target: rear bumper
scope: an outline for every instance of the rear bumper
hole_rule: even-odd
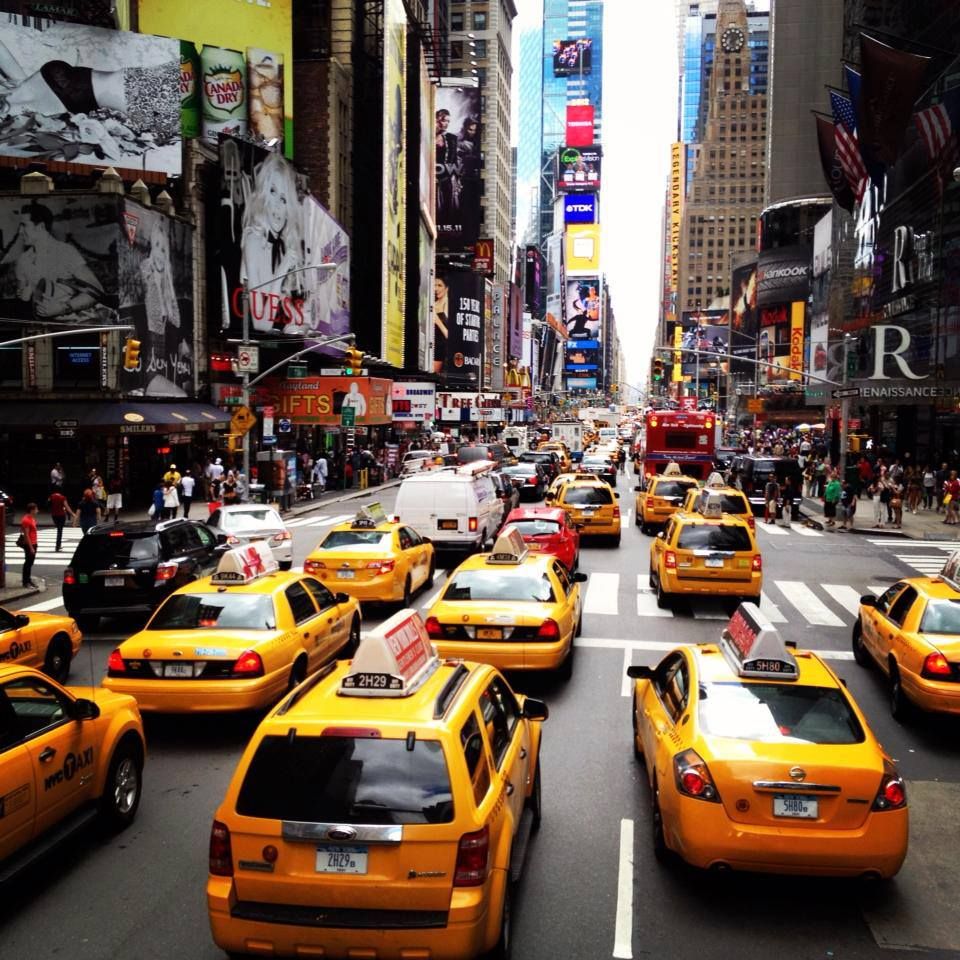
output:
[[[342,591],[359,600],[370,602],[388,602],[402,599],[403,593],[403,581],[397,583],[393,573],[382,575],[369,580],[359,581],[347,579],[338,579],[335,575],[331,576],[329,571],[324,571],[323,575],[315,574],[332,592]]]
[[[711,578],[704,579],[687,577],[680,578],[676,573],[664,571],[661,575],[661,584],[664,591],[671,594],[683,594],[760,597],[762,585],[762,573],[751,573],[750,578],[724,580]]]
[[[925,679],[904,669],[900,665],[900,673],[904,691],[910,700],[924,710],[951,714],[960,714],[960,683],[944,683]]]
[[[147,680],[136,678],[108,677],[101,682],[104,687],[114,692],[128,694],[135,697],[141,712],[180,713],[235,712],[258,709],[271,705],[283,694],[289,678],[289,670],[283,670],[249,680]]]
[[[498,642],[458,640],[453,641],[433,640],[434,644],[441,658],[460,658],[489,664],[502,671],[511,670],[543,671],[556,669],[565,661],[574,639],[569,638],[551,643],[531,641]]]

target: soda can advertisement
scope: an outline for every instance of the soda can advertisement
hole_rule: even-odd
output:
[[[203,98],[203,137],[214,143],[218,142],[218,135],[222,133],[234,136],[244,136],[247,132],[247,81],[246,66],[242,52],[214,46],[204,46],[201,55]]]

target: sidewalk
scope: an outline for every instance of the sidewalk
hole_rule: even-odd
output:
[[[882,530],[874,527],[873,501],[868,498],[859,498],[852,533],[879,536],[900,537],[921,540],[956,540],[960,549],[960,525],[950,526],[944,524],[944,513],[920,508],[916,515],[904,510],[901,529],[893,529],[891,525],[885,522]],[[819,500],[804,497],[800,510],[822,521],[823,503]],[[828,531],[836,528],[824,527]]]

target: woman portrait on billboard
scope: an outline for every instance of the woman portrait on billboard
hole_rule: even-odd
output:
[[[434,281],[434,304],[433,308],[434,328],[434,359],[433,368],[435,373],[442,373],[447,359],[448,329],[448,306],[449,290],[446,280],[437,276]]]

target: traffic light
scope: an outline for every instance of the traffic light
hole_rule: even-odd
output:
[[[363,351],[356,348],[351,348],[345,351],[342,363],[343,363],[343,376],[359,376],[361,373],[364,355]]]
[[[657,381],[662,380],[663,376],[664,364],[663,360],[659,358],[654,358],[652,366],[652,374],[653,380]]]
[[[127,338],[124,347],[124,361],[123,366],[125,371],[133,371],[139,368],[141,341],[131,338]]]

